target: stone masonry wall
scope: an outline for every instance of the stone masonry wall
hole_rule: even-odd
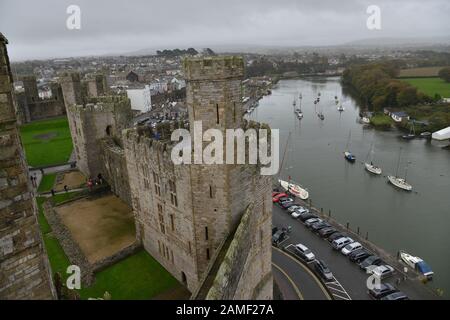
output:
[[[101,161],[102,167],[101,171],[103,176],[111,187],[112,192],[114,193],[126,203],[130,206],[132,206],[129,182],[126,160],[123,148],[116,144],[112,138],[108,137],[100,140],[101,146]]]
[[[0,32],[0,299],[54,299],[54,292],[51,280],[49,265],[37,219],[37,210],[30,183],[28,171],[16,122],[12,84],[12,79],[6,47],[7,41]]]
[[[131,111],[131,107],[129,99],[119,96],[106,96],[104,97],[92,98],[88,99],[89,103],[82,105],[74,105],[68,106],[68,118],[77,161],[78,168],[87,176],[95,177],[102,172],[103,166],[101,162],[101,155],[102,153],[100,140],[106,137],[110,137],[114,139],[118,145],[121,145],[121,130],[125,129],[130,123],[132,116]]]

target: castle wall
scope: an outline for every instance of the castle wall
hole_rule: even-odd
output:
[[[259,211],[257,207],[250,205],[245,211],[232,240],[221,263],[213,283],[206,296],[206,299],[215,300],[271,299],[273,291],[273,280],[271,272],[271,242],[270,238],[271,218],[271,211]]]
[[[16,98],[18,105],[18,113],[20,114],[21,122],[24,123],[30,122],[35,120],[39,120],[62,116],[66,114],[65,106],[61,88],[59,84],[55,83],[50,84],[52,93],[52,97],[48,99],[41,99],[38,95],[38,93],[35,76],[26,76],[22,78],[24,85],[24,92],[18,93]]]
[[[124,97],[109,97],[90,98],[87,104],[83,105],[68,105],[68,113],[69,125],[75,150],[78,168],[87,176],[96,177],[103,169],[101,158],[102,151],[101,144],[99,140],[109,136],[120,146],[121,142],[120,132],[129,125],[132,116],[130,103],[128,99]]]
[[[11,72],[6,47],[7,41],[0,32],[0,299],[54,299],[54,292],[51,280],[50,269],[37,219],[37,208],[33,195],[23,149],[16,122]]]
[[[192,198],[190,190],[191,180],[190,169],[186,166],[174,166],[170,158],[170,154],[165,143],[140,135],[133,129],[124,131],[124,149],[125,153],[132,199],[132,205],[136,220],[136,229],[145,249],[156,259],[176,278],[191,290],[197,286],[199,278],[195,256],[196,248],[194,237],[192,202]],[[172,181],[175,185],[174,192],[170,191]],[[172,197],[176,195],[176,203]]]
[[[100,140],[101,146],[101,161],[102,167],[101,171],[104,179],[108,182],[113,192],[126,203],[131,206],[131,197],[128,174],[124,150],[114,142],[112,138],[108,137]]]

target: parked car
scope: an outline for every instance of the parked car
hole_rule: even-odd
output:
[[[384,279],[389,277],[393,275],[394,271],[394,268],[388,265],[380,265],[369,271],[380,279]]]
[[[344,247],[341,251],[341,253],[347,256],[351,253],[355,251],[363,248],[361,244],[358,242],[352,242]]]
[[[371,255],[366,249],[362,248],[363,249],[356,250],[349,254],[349,257],[350,261],[358,263],[359,262],[365,259]]]
[[[282,230],[278,230],[272,237],[272,242],[274,245],[278,245],[281,242],[286,238],[286,232],[285,232]]]
[[[298,209],[303,208],[299,205],[296,204],[292,206],[288,209],[289,214],[290,213],[292,213]]]
[[[296,255],[300,257],[300,258],[309,262],[315,260],[315,256],[311,251],[311,250],[304,245],[302,244],[297,244],[296,246],[295,244],[295,249],[294,251]]]
[[[316,260],[314,263],[314,268],[317,274],[324,280],[328,282],[329,281],[333,281],[334,279],[332,272],[331,272],[326,264],[321,260]]]
[[[309,228],[311,228],[312,225],[317,222],[322,222],[323,220],[319,218],[312,218],[307,220],[303,223]]]
[[[383,264],[383,261],[378,256],[374,255],[372,255],[367,258],[359,263],[360,268],[364,270],[367,270],[368,267],[373,266],[378,266]]]
[[[317,218],[317,216],[313,214],[309,213],[307,213],[302,215],[299,217],[299,221],[300,219],[303,223],[304,222],[309,219],[313,218]]]
[[[295,211],[291,213],[291,217],[295,219],[296,219],[300,218],[303,214],[298,211]]]
[[[328,238],[331,235],[337,232],[337,230],[335,228],[331,227],[327,227],[322,229],[321,228],[318,233],[320,237],[324,238]]]
[[[280,207],[284,209],[286,209],[290,208],[290,207],[295,205],[293,201],[284,201],[280,203]]]
[[[280,194],[282,192],[274,191],[272,193],[272,198],[273,198]]]
[[[328,238],[327,240],[331,243],[331,242],[340,238],[348,237],[347,236],[347,235],[343,233],[339,232],[338,232],[331,234]]]
[[[335,240],[331,243],[332,247],[336,250],[340,250],[349,244],[355,241],[349,237],[342,237],[344,238],[339,238]]]
[[[409,299],[403,292],[399,291],[390,294],[380,299],[381,300],[409,300]]]
[[[295,201],[292,198],[288,197],[281,197],[278,202],[279,205],[280,203],[280,205],[287,202],[292,203]]]
[[[319,222],[317,222],[312,225],[311,224],[311,229],[312,231],[317,233],[320,230],[327,227],[331,227],[332,226],[328,223],[323,221]]]
[[[285,193],[279,193],[272,197],[274,203],[278,202],[281,199],[279,198],[287,197],[289,196]]]
[[[378,300],[388,295],[398,291],[394,286],[388,283],[383,283],[379,286],[373,289],[368,290],[368,294],[374,299]]]

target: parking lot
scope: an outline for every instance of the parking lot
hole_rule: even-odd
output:
[[[306,245],[315,255],[317,259],[323,260],[327,264],[334,276],[334,280],[325,284],[333,299],[346,300],[354,299],[361,300],[370,299],[366,283],[369,276],[356,263],[352,262],[339,251],[333,250],[329,242],[315,234],[309,229],[299,220],[292,218],[288,212],[275,204],[273,207],[273,226],[282,227],[291,227],[288,238],[278,245],[278,248],[292,253],[293,246],[299,243]],[[382,282],[386,283],[390,283],[403,292],[411,299],[435,299],[436,297],[421,284],[409,280],[405,280],[402,274],[397,271],[393,275]],[[301,280],[297,285],[302,288]],[[285,267],[278,261],[279,267]],[[273,257],[274,262],[276,257]]]

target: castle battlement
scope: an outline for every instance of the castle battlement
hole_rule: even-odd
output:
[[[82,113],[99,112],[97,113],[106,112],[110,112],[114,113],[127,112],[131,111],[131,105],[130,101],[127,97],[123,96],[103,96],[101,97],[89,98],[86,104],[80,104],[76,105],[68,106],[70,112]]]
[[[60,82],[77,82],[81,81],[80,74],[77,72],[65,72],[61,74],[59,78],[60,80]]]
[[[211,81],[235,79],[241,79],[244,75],[244,61],[242,57],[234,56],[215,56],[217,57],[197,58],[185,58],[183,61],[184,74],[187,81]]]

